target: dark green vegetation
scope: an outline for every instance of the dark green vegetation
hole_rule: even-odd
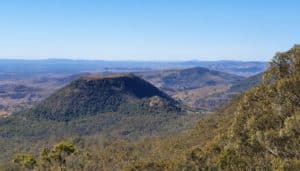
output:
[[[234,117],[228,130],[223,134],[217,134],[215,138],[207,143],[205,147],[199,147],[193,150],[190,154],[190,158],[184,167],[194,168],[209,169],[238,170],[300,170],[300,88],[300,48],[296,46],[285,53],[278,53],[271,62],[269,68],[264,76],[265,78],[263,83],[243,94],[238,101],[232,102],[235,108],[233,113],[228,113]]]
[[[0,119],[0,144],[2,148],[0,150],[0,161],[7,159],[13,153],[20,151],[31,151],[30,144],[34,144],[38,146],[64,138],[97,135],[105,137],[118,137],[131,138],[152,135],[165,135],[173,132],[177,132],[191,126],[202,115],[185,111],[180,104],[158,89],[147,82],[133,75],[89,75],[74,81],[39,103],[30,109],[20,112],[15,113],[9,117]]]
[[[45,155],[53,163],[46,167],[50,169],[85,170],[293,170],[300,170],[300,70],[300,47],[296,46],[287,52],[277,54],[272,61],[269,68],[264,75],[264,81],[260,84],[237,97],[226,107],[216,112],[201,119],[195,128],[183,133],[171,136],[160,138],[145,138],[137,140],[119,140],[113,139],[101,142],[101,137],[97,136],[90,136],[83,139],[74,139],[67,143],[65,142],[59,143],[52,148],[47,148],[46,152],[39,155],[23,154],[17,154],[15,157],[15,163],[5,168],[30,168],[34,167],[41,170],[45,167],[44,162]],[[55,160],[55,156],[60,156],[59,160]],[[79,151],[76,153],[72,151]]]
[[[39,119],[44,119],[62,121],[68,121],[75,118],[95,115],[100,113],[113,112],[123,113],[126,114],[135,112],[144,113],[157,113],[155,110],[166,113],[171,112],[180,112],[177,102],[147,82],[133,75],[109,75],[107,76],[95,75],[85,76],[71,83],[65,87],[59,90],[47,98],[24,114],[24,117],[31,117]]]

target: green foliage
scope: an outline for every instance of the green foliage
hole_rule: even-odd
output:
[[[300,113],[300,46],[296,46],[286,53],[278,53],[270,64],[270,67],[266,73],[264,83],[246,92],[236,101],[227,107],[223,112],[224,115],[232,116],[233,121],[226,129],[226,131],[217,131],[214,138],[207,141],[205,146],[192,149],[187,156],[185,163],[178,163],[177,168],[182,168],[185,170],[300,170],[300,125],[299,121]],[[205,127],[201,127],[198,131],[203,131]],[[227,112],[232,108],[234,109],[231,113]]]
[[[299,58],[300,54],[300,50],[299,46],[295,45],[293,48],[286,52],[281,53],[277,53],[272,60],[269,65],[269,67],[264,77],[264,78],[266,82],[270,81],[283,79],[290,76],[295,76],[295,75],[300,73],[300,60]]]
[[[224,170],[299,170],[300,152],[300,125],[299,121],[300,113],[300,52],[299,47],[295,47],[284,53],[278,53],[270,64],[270,67],[266,73],[264,83],[248,91],[241,96],[234,112],[234,121],[223,138],[216,141],[210,142],[202,150],[207,152],[198,158],[207,160],[201,160],[202,164],[210,161],[210,168],[218,168]],[[221,151],[214,151],[215,147]]]
[[[37,160],[34,158],[32,154],[17,154],[12,162],[18,165],[23,169],[34,170],[34,169],[41,170],[66,170],[67,168],[67,162],[68,158],[77,153],[77,150],[75,146],[72,142],[68,141],[63,141],[59,143],[54,145],[52,149],[44,148],[41,153]]]
[[[44,167],[47,166],[52,165],[50,164],[57,163],[61,169],[66,167],[66,159],[69,155],[74,154],[76,150],[74,144],[68,141],[63,141],[53,146],[52,150],[46,149],[48,148],[43,149],[43,150],[40,157]]]
[[[19,165],[24,169],[30,169],[28,170],[34,169],[34,168],[37,164],[37,163],[33,155],[29,154],[16,154],[15,158],[13,160],[14,163]]]
[[[239,154],[237,149],[230,147],[232,148],[228,148],[221,152],[218,163],[220,169],[221,168],[223,170],[247,170],[248,166],[247,167],[247,162],[243,161],[242,157]]]
[[[161,91],[149,83],[140,78],[133,75],[121,75],[121,76],[98,78],[82,78],[73,82],[59,90],[43,101],[26,112],[22,112],[18,114],[29,119],[33,119],[63,121],[69,121],[77,118],[96,115],[104,113],[115,112],[122,113],[122,109],[127,107],[127,110],[132,113],[143,112],[154,113],[148,108],[140,106],[138,111],[131,110],[128,106],[136,104],[143,105],[141,101],[145,101],[154,96],[160,97],[167,105],[159,107],[158,111],[165,112],[164,107],[170,106],[171,112],[178,112],[179,108],[177,102]]]

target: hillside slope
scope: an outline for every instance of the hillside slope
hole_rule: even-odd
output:
[[[262,83],[263,75],[265,73],[261,73],[257,74],[253,76],[251,76],[237,83],[232,85],[229,90],[226,91],[229,93],[241,93],[253,87],[254,87],[259,84]]]
[[[125,75],[95,75],[85,76],[72,82],[68,85],[53,94],[31,109],[27,114],[35,118],[39,118],[62,121],[68,121],[75,118],[99,114],[99,113],[112,112],[125,112],[120,108],[127,108],[127,112],[139,112],[144,113],[154,109],[160,112],[179,112],[180,110],[176,101],[149,83],[133,75]],[[133,111],[134,108],[129,109],[131,105],[139,106],[139,111]]]
[[[194,101],[194,106],[197,108],[204,108],[208,109],[213,108],[211,109],[221,108],[225,106],[230,103],[230,102],[233,98],[254,87],[261,83],[262,83],[263,73],[259,73],[261,74],[254,75],[244,79],[229,86],[225,87],[222,89],[216,87],[216,91],[205,96],[205,98],[199,98]]]
[[[136,74],[155,85],[171,96],[175,99],[181,102],[190,107],[200,109],[212,110],[216,107],[221,104],[220,101],[221,99],[217,98],[211,99],[211,102],[205,101],[205,99],[213,94],[226,92],[231,86],[245,79],[244,77],[239,76],[209,69],[200,67],[196,67],[192,68],[173,70],[168,70],[147,72],[137,73]],[[204,101],[202,104],[197,101]]]
[[[158,87],[164,90],[170,91],[174,91],[190,89],[199,88],[203,87],[224,84],[228,84],[232,83],[237,82],[243,79],[243,77],[232,74],[230,74],[201,67],[195,67],[193,68],[173,70],[166,70],[149,72],[135,73],[146,80],[147,80]]]
[[[251,89],[242,95],[224,110],[214,115],[216,121],[214,126],[211,131],[215,134],[213,138],[206,141],[205,145],[200,144],[193,147],[188,151],[184,162],[175,161],[163,162],[149,162],[132,165],[129,170],[213,170],[299,170],[300,168],[300,80],[300,46],[296,46],[286,52],[276,54],[264,76],[264,82],[256,87]],[[194,134],[199,134],[209,126],[200,122]],[[224,128],[225,123],[230,123]]]

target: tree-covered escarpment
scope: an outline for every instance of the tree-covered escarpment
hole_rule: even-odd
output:
[[[195,136],[200,138],[200,143],[192,143],[186,150],[185,156],[181,161],[171,160],[146,161],[136,162],[130,165],[128,170],[300,170],[300,77],[300,47],[296,46],[286,52],[277,53],[271,62],[269,67],[264,75],[264,79],[262,83],[244,93],[239,97],[233,100],[231,104],[211,116],[211,121],[205,123],[201,122],[190,136],[192,140]],[[209,126],[210,137],[203,133]]]
[[[296,170],[300,169],[300,92],[300,47],[296,46],[286,52],[276,54],[272,61],[270,62],[270,66],[264,76],[264,83],[256,87],[251,89],[242,95],[236,103],[236,108],[232,116],[234,116],[232,123],[225,134],[217,134],[213,140],[208,142],[205,147],[200,147],[192,150],[187,161],[183,166],[184,168],[205,170],[209,169],[232,170]]]

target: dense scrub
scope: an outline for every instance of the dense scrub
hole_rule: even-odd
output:
[[[300,87],[300,47],[296,46],[287,52],[277,54],[272,61],[269,68],[264,76],[264,83],[248,91],[242,95],[236,105],[232,123],[225,133],[218,133],[212,141],[208,141],[204,147],[198,147],[188,154],[187,162],[183,164],[179,164],[178,168],[184,168],[188,170],[300,170]]]
[[[175,110],[171,112],[176,112],[181,109],[176,107],[176,102],[167,95],[149,83],[133,75],[121,75],[106,77],[95,75],[97,76],[87,76],[74,81],[68,85],[53,94],[28,111],[28,112],[22,115],[25,117],[30,117],[34,119],[42,119],[62,121],[69,121],[76,118],[94,115],[101,113],[123,111],[119,108],[135,103],[139,103],[138,105],[145,107],[140,107],[138,112],[147,112],[147,105],[141,103],[154,96],[159,97],[164,104],[161,105],[159,110],[164,110],[166,105],[170,107],[166,108],[172,110],[171,107]],[[128,107],[130,110],[135,108]]]

